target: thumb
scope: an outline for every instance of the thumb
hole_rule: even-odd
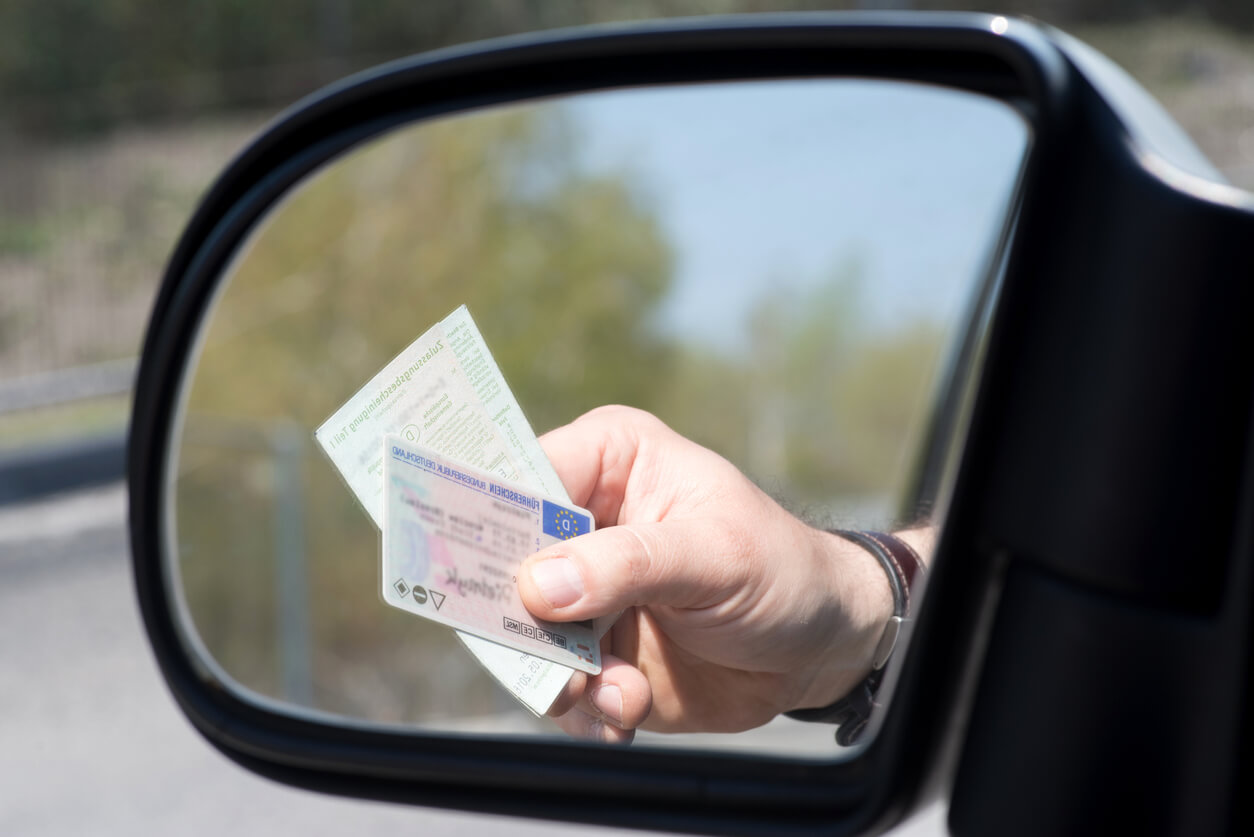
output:
[[[726,534],[726,523],[708,520],[684,520],[640,525],[632,524],[613,526],[557,544],[527,558],[520,567],[517,586],[524,604],[534,616],[552,621],[580,620],[616,613],[635,605],[666,605],[685,608],[706,607],[723,600],[744,583],[746,562],[730,546],[733,539]]]

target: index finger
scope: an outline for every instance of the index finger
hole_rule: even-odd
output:
[[[539,441],[573,502],[592,512],[599,526],[608,526],[617,523],[631,470],[638,450],[638,436],[632,431],[639,411],[624,407],[609,406],[595,409],[568,424],[544,434]]]

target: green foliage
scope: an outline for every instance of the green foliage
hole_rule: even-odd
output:
[[[45,229],[34,223],[10,220],[0,215],[0,257],[27,257],[40,253],[48,246],[50,237]]]
[[[193,405],[231,393],[233,414],[261,418],[288,418],[314,427],[369,377],[424,330],[463,303],[469,306],[532,420],[542,427],[562,422],[610,397],[645,404],[667,348],[648,331],[648,314],[664,295],[670,275],[670,255],[654,222],[624,182],[576,173],[561,111],[512,111],[438,123],[392,136],[337,164],[290,198],[251,245],[220,304],[198,373]]]

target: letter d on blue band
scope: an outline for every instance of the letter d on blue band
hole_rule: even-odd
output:
[[[543,530],[545,534],[563,540],[572,538],[587,533],[591,530],[590,519],[586,516],[545,500],[543,504]]]

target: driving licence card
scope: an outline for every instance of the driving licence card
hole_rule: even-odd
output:
[[[599,644],[591,622],[546,622],[529,615],[516,588],[516,572],[524,557],[549,545],[593,530],[593,517],[587,510],[545,495],[494,474],[456,462],[390,433],[384,438],[383,569],[383,597],[387,603],[417,615],[548,660],[593,674],[601,672]]]

